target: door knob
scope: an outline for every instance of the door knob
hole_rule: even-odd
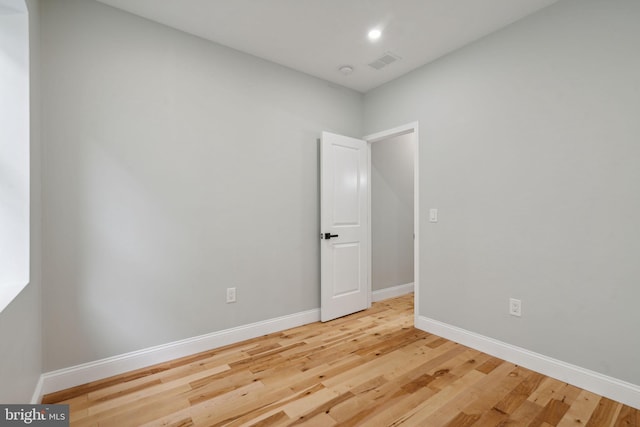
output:
[[[323,239],[324,238],[326,240],[340,236],[337,234],[324,233]]]

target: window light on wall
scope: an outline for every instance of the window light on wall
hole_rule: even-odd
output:
[[[0,94],[0,190],[0,311],[4,310],[29,282],[29,213],[30,205],[29,178],[30,174],[29,163],[30,140],[29,125],[29,58],[28,11],[24,0],[0,0]]]

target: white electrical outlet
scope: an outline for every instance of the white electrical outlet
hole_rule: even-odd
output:
[[[234,287],[230,288],[227,288],[226,293],[226,303],[232,303],[236,302],[236,288]]]
[[[514,316],[521,317],[522,313],[522,304],[521,300],[512,298],[510,298],[509,303],[509,314]]]

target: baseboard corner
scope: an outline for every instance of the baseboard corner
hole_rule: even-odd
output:
[[[391,298],[393,298],[408,294],[414,291],[414,283],[413,282],[404,284],[382,289],[378,290],[372,292],[372,302],[376,302]]]
[[[575,365],[488,337],[423,316],[415,315],[415,327],[424,331],[441,336],[450,340],[535,371],[600,395],[620,402],[640,410],[640,386]]]
[[[39,404],[42,400],[43,394],[44,396],[43,390],[44,378],[42,374],[39,377],[31,399],[31,404]]]

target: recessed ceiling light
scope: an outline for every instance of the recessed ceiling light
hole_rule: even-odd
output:
[[[381,32],[379,29],[371,29],[368,34],[368,38],[372,41],[374,41],[380,38],[382,33]]]
[[[342,74],[347,75],[351,74],[354,70],[354,69],[352,66],[348,65],[344,65],[340,67],[339,66],[339,70]]]

